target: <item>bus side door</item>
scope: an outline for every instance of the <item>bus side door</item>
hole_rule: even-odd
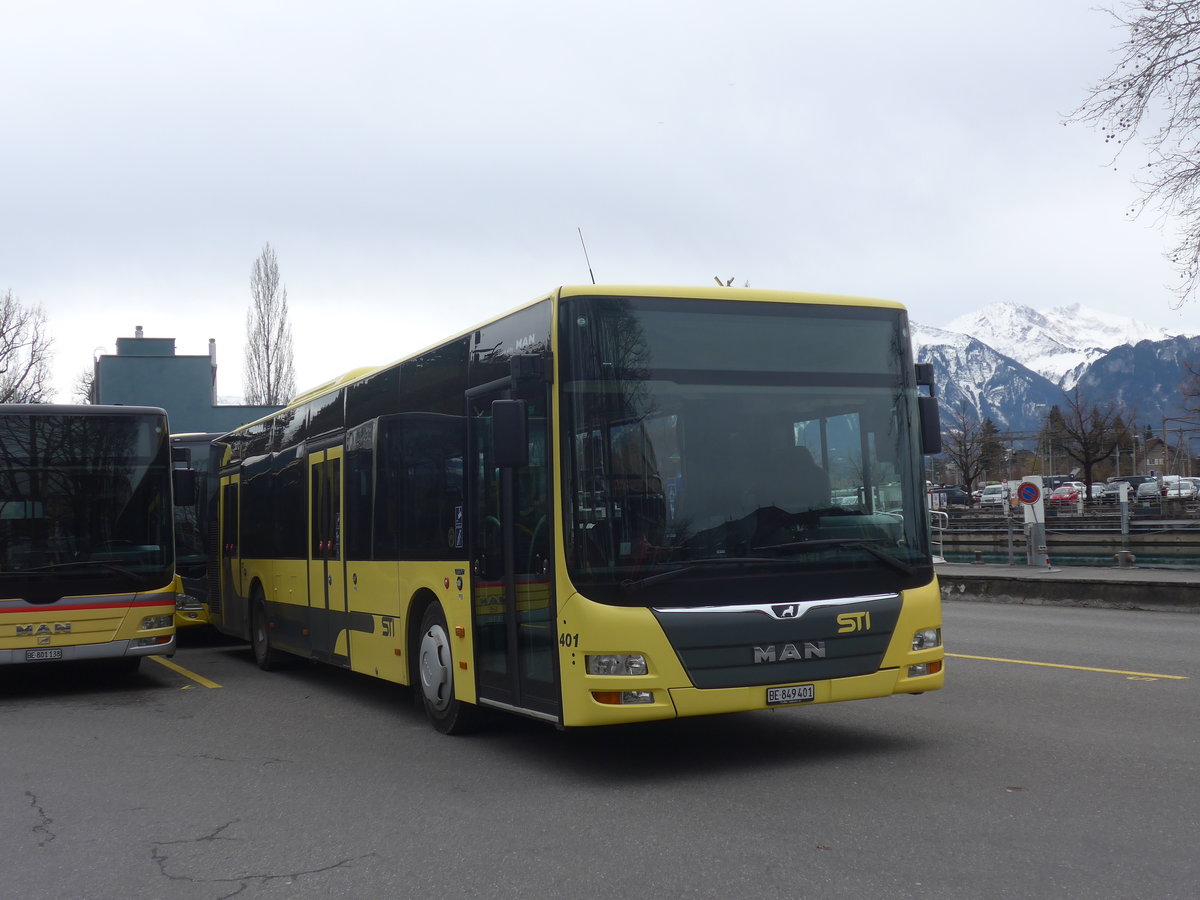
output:
[[[247,602],[242,590],[239,529],[239,504],[240,474],[234,474],[220,478],[221,501],[220,506],[219,561],[219,586],[221,595],[220,610],[221,622],[227,631],[249,638],[249,627]]]
[[[551,577],[551,531],[545,394],[529,403],[528,429],[531,452],[528,466],[500,468],[494,464],[492,401],[511,397],[508,386],[491,384],[469,394],[468,447],[469,525],[472,572],[472,603],[478,697],[557,721],[561,707],[558,679],[554,596]]]
[[[345,632],[347,603],[345,584],[345,567],[342,548],[342,477],[343,449],[340,445],[309,452],[309,624],[311,649],[314,656],[320,660],[343,666],[349,665],[349,641]]]

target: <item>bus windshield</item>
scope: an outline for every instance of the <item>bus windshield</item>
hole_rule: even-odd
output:
[[[600,602],[643,605],[744,603],[775,599],[786,584],[787,597],[846,595],[926,584],[932,576],[923,496],[915,389],[905,314],[900,309],[822,304],[586,297],[563,301],[560,319],[566,544],[568,569],[577,589]]]
[[[105,415],[61,415],[32,413],[0,416],[0,596],[45,603],[67,596],[93,593],[134,592],[161,587],[173,578],[172,518],[168,437],[163,416]]]

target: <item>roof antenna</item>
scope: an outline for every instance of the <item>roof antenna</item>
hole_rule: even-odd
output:
[[[585,261],[587,262],[589,273],[593,285],[595,285],[596,281],[594,276],[586,248],[586,246],[582,234],[581,227],[577,227],[577,228],[585,256]]]

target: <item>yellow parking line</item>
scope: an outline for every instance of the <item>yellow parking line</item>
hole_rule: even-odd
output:
[[[207,688],[214,689],[221,688],[222,686],[179,665],[166,657],[160,656],[149,656],[150,659]]]
[[[1019,660],[947,653],[947,657],[1014,664],[1056,668],[1072,670],[1124,675],[1134,677],[1171,679],[1172,680],[1189,680],[1190,676],[1171,675],[1079,666],[1023,660]]]

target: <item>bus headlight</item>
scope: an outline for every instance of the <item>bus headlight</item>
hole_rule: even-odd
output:
[[[603,655],[586,655],[586,670],[589,675],[645,675],[649,672],[646,660],[643,654],[603,654]]]
[[[186,593],[178,593],[176,596],[176,608],[178,611],[191,610],[201,610],[202,604],[198,598]]]
[[[164,615],[162,616],[153,616],[144,618],[141,623],[140,630],[151,630],[169,627],[173,621],[173,615]]]
[[[596,702],[611,705],[647,704],[654,703],[653,692],[649,691],[592,691],[592,697]]]
[[[934,628],[917,631],[914,635],[912,645],[913,651],[919,651],[941,646],[942,641],[940,628]]]
[[[942,670],[942,661],[936,661],[929,663],[925,663],[914,665],[908,667],[908,677],[913,678],[926,676],[940,673]]]
[[[130,647],[137,648],[169,644],[173,636],[167,635],[160,636],[137,638],[131,641]]]

